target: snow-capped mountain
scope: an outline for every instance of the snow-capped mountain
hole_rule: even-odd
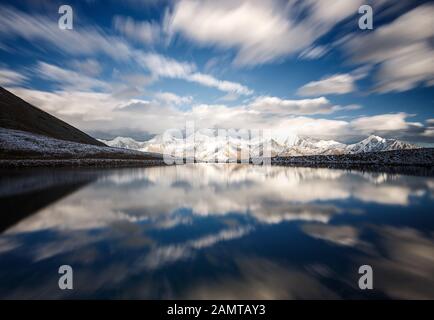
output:
[[[298,137],[293,143],[295,144],[286,146],[285,150],[278,155],[287,156],[317,155],[321,154],[325,155],[336,154],[341,154],[345,153],[346,145],[333,140],[322,140],[311,138],[302,138]]]
[[[156,153],[171,153],[178,156],[194,157],[198,160],[205,161],[237,159],[241,158],[243,154],[249,154],[254,157],[263,155],[263,150],[269,149],[272,156],[292,156],[325,155],[353,154],[369,152],[373,152],[408,149],[413,149],[418,148],[418,146],[405,142],[393,139],[386,139],[372,135],[365,139],[357,143],[347,145],[333,140],[322,140],[313,138],[294,136],[289,136],[285,138],[270,138],[265,140],[257,139],[246,139],[235,136],[221,137],[216,137],[213,130],[203,132],[198,132],[194,135],[186,138],[178,137],[169,134],[164,135],[158,135],[148,141],[140,142],[130,138],[119,137],[110,141],[100,140],[110,146],[137,150]]]
[[[143,147],[145,142],[140,142],[128,137],[116,137],[116,138],[112,140],[108,140],[98,139],[100,141],[111,147],[124,148],[126,149],[139,150]]]
[[[369,152],[389,151],[394,150],[413,149],[418,147],[414,145],[406,142],[393,139],[385,139],[374,135],[372,135],[367,138],[357,143],[346,146],[346,153],[351,154]]]

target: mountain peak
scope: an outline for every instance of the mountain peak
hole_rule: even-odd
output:
[[[375,135],[370,135],[369,137],[363,140],[364,141],[373,141],[384,142],[387,140],[379,136]]]
[[[109,146],[113,147],[129,149],[136,150],[140,150],[145,142],[136,141],[135,139],[128,137],[120,137],[120,136],[110,140],[104,140],[100,139],[98,140],[102,142]]]

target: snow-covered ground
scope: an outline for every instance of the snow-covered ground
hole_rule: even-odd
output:
[[[9,129],[0,128],[0,159],[54,159],[89,159],[93,158],[104,159],[161,159],[160,155],[153,153],[149,153],[126,149],[122,148],[106,147],[84,144],[56,139],[27,132]]]
[[[396,150],[377,152],[366,152],[354,154],[332,155],[301,156],[297,157],[276,157],[272,159],[272,164],[311,164],[315,165],[320,164],[334,164],[383,165],[410,166],[423,166],[434,167],[434,148],[418,148],[420,149],[408,150]]]

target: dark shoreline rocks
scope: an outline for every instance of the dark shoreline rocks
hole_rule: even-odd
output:
[[[100,168],[114,167],[112,168],[121,167],[137,167],[160,166],[164,166],[166,165],[163,160],[147,160],[125,159],[18,159],[13,160],[0,160],[0,168],[13,168],[36,167],[94,167]]]
[[[434,148],[420,148],[422,149],[404,150],[400,150],[342,155],[327,155],[309,156],[287,157],[275,157],[271,159],[272,165],[324,168],[351,170],[374,172],[381,172],[397,174],[402,174],[426,176],[434,176]]]

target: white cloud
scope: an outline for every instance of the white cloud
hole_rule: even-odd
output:
[[[143,67],[147,68],[154,76],[159,77],[176,78],[214,88],[226,92],[233,92],[244,95],[252,94],[252,90],[238,83],[234,82],[217,79],[210,75],[204,74],[196,71],[196,67],[193,63],[183,62],[154,53],[145,53],[132,47],[125,39],[105,34],[102,30],[96,27],[79,28],[79,27],[74,28],[73,32],[65,32],[57,27],[57,23],[45,16],[39,15],[32,15],[4,6],[0,6],[2,13],[0,17],[0,37],[6,39],[13,36],[20,37],[30,42],[37,42],[42,41],[48,43],[59,51],[74,55],[81,56],[85,55],[92,56],[102,53],[116,60],[131,61],[137,63]],[[118,28],[122,23],[118,22]]]
[[[71,65],[73,68],[86,75],[92,77],[99,76],[102,71],[103,67],[101,65],[98,61],[94,59],[89,58],[84,60],[82,59],[72,60]]]
[[[113,20],[114,25],[115,29],[131,39],[135,40],[147,45],[155,42],[159,40],[160,36],[160,28],[158,24],[150,22],[144,21],[136,21],[130,17],[116,16]]]
[[[181,0],[175,4],[172,11],[167,14],[165,24],[169,33],[180,32],[188,38],[200,44],[207,45],[216,45],[223,48],[234,48],[238,50],[234,63],[240,65],[251,65],[268,62],[305,49],[317,39],[329,31],[334,25],[355,13],[362,2],[361,0],[349,1],[345,0],[301,1],[291,1],[285,5],[272,0],[264,1],[248,0],[228,1],[230,0],[214,1]],[[298,14],[303,10],[308,15],[303,19],[299,19]]]
[[[432,14],[434,9],[434,5],[422,5],[404,14],[389,24],[376,29],[369,34],[353,38],[349,43],[348,49],[350,49],[355,62],[374,62],[379,63],[394,58],[398,55],[400,55],[400,51],[409,45],[425,41],[434,34],[432,27]]]
[[[366,1],[362,1],[330,0],[323,0],[319,1],[315,0],[303,0],[302,2],[308,7],[310,8],[310,15],[306,19],[310,21],[310,23],[317,27],[323,26],[331,28],[333,26],[344,19],[353,15],[356,15],[361,4]]]
[[[339,111],[350,110],[355,110],[361,108],[359,105],[350,105],[342,107],[343,106],[333,105],[326,97],[321,97],[313,99],[291,100],[287,100],[276,97],[262,96],[255,99],[249,106],[251,110],[263,113],[272,113],[276,115],[305,115],[324,114],[328,114]]]
[[[353,62],[357,63],[380,64],[378,72],[376,76],[376,90],[380,92],[406,91],[415,87],[420,84],[424,84],[430,86],[434,85],[434,50],[431,42],[434,35],[433,19],[434,13],[434,4],[424,4],[404,14],[389,24],[376,29],[368,34],[360,36],[356,36],[347,42],[344,46],[351,56]]]
[[[402,54],[383,63],[376,77],[377,83],[377,90],[380,92],[399,92],[406,91],[415,87],[420,84],[424,84],[427,86],[434,86],[434,50],[429,45],[423,44],[417,44],[407,47],[402,53]]]
[[[180,62],[174,59],[163,56],[159,54],[154,53],[150,53],[136,52],[136,59],[138,63],[147,68],[154,75],[158,77],[177,78],[186,78],[190,74],[191,74],[195,71],[196,67],[194,64],[186,62]]]
[[[170,92],[159,92],[154,95],[157,100],[162,102],[164,103],[178,105],[187,104],[192,102],[193,101],[193,97],[189,96],[180,96]]]
[[[256,99],[250,104],[250,108],[255,111],[263,113],[272,113],[281,115],[285,114],[289,115],[294,114],[306,115],[313,114],[325,114],[332,113],[335,109],[336,106],[332,105],[329,100],[324,97],[314,99],[294,100],[286,100],[275,97],[263,96]]]
[[[360,132],[369,134],[375,132],[388,131],[392,131],[405,130],[411,127],[423,127],[422,123],[407,122],[406,120],[410,115],[406,113],[401,112],[401,113],[378,115],[372,116],[360,117],[352,121],[351,124],[352,128]]]
[[[228,102],[233,101],[235,101],[239,99],[240,98],[239,94],[232,92],[230,92],[223,96],[218,99],[220,101]]]
[[[429,128],[425,130],[422,135],[428,137],[434,137],[434,128]]]
[[[353,246],[359,243],[359,233],[357,229],[351,226],[342,225],[336,226],[321,224],[314,224],[304,224],[301,229],[308,235],[315,238],[331,242],[337,245],[346,246]]]
[[[185,124],[185,120],[183,112],[171,106],[154,102],[124,98],[103,92],[86,92],[74,90],[61,90],[50,92],[20,88],[6,88],[15,94],[32,104],[87,132],[94,131],[99,131],[108,132],[123,129],[140,132],[160,133],[169,128],[177,128],[181,127]]]
[[[366,77],[371,69],[370,65],[364,67],[360,67],[354,70],[350,73],[341,74],[337,74],[329,76],[324,77],[318,81],[314,81],[310,82],[298,89],[297,94],[301,96],[316,96],[334,94],[344,94],[352,92],[356,90],[356,86],[355,82],[360,79]]]
[[[244,95],[249,95],[253,93],[253,91],[247,87],[238,83],[234,82],[216,79],[216,78],[210,75],[196,72],[196,67],[194,64],[186,62],[182,62],[154,53],[137,53],[136,57],[138,62],[148,69],[149,69],[151,73],[158,77],[163,77],[181,79],[191,82],[197,83],[208,87],[212,87],[225,92],[232,92]]]
[[[333,94],[345,94],[351,92],[355,90],[355,80],[353,76],[349,74],[336,74],[331,76],[325,77],[318,81],[314,81],[310,82],[298,89],[297,94],[301,96],[313,96]]]
[[[0,67],[0,85],[4,86],[8,86],[21,84],[28,80],[26,76],[9,69],[1,69]]]
[[[324,56],[328,51],[329,49],[325,46],[312,46],[304,50],[299,54],[299,58],[307,60],[311,60],[320,58]]]
[[[13,36],[17,36],[30,42],[44,42],[48,43],[62,52],[66,52],[70,54],[89,54],[103,53],[117,60],[124,60],[129,58],[131,53],[131,48],[123,39],[107,35],[98,28],[91,27],[81,28],[77,25],[72,32],[65,32],[57,27],[57,20],[36,14],[28,14],[10,7],[0,6],[1,15],[0,16],[0,36],[6,39]]]
[[[86,122],[96,120],[103,121],[107,127],[107,121],[111,121],[115,120],[110,111],[123,101],[113,98],[110,94],[104,93],[73,91],[71,90],[50,92],[26,89],[22,88],[9,88],[12,92],[32,104],[66,121],[81,128],[90,129],[86,126]]]
[[[152,101],[132,100],[119,97],[104,93],[73,91],[57,91],[52,93],[48,92],[18,88],[10,88],[12,92],[44,110],[53,114],[85,131],[130,130],[155,134],[163,133],[167,129],[184,129],[186,121],[194,121],[196,128],[249,129],[269,129],[277,136],[294,134],[345,141],[346,137],[363,136],[370,134],[393,134],[417,128],[423,133],[423,124],[406,121],[410,115],[403,113],[387,114],[361,117],[350,120],[338,120],[310,117],[302,114],[313,113],[328,113],[348,107],[333,106],[324,98],[299,100],[275,100],[282,103],[275,105],[259,104],[261,98],[255,103],[230,107],[223,104],[217,105],[210,105],[206,104],[194,105],[188,110],[182,110],[176,107],[176,103],[163,103],[157,99]],[[321,108],[328,110],[320,112]]]
[[[77,90],[88,90],[97,88],[108,88],[108,84],[95,78],[89,77],[80,73],[43,62],[38,62],[38,63],[35,69],[37,75],[41,77],[55,82],[59,84],[62,89]]]
[[[193,73],[186,78],[186,80],[199,83],[206,86],[213,87],[225,92],[233,92],[239,94],[245,95],[249,95],[253,93],[253,91],[247,87],[242,85],[238,83],[222,80],[217,79],[212,76],[206,74],[200,73]]]
[[[125,74],[124,73],[120,74],[119,73],[119,78],[123,81],[121,82],[126,82],[128,85],[142,87],[146,86],[152,83],[155,79],[150,75],[146,75],[142,73]]]
[[[427,119],[426,122],[428,124],[428,128],[426,128],[423,134],[423,136],[430,137],[434,137],[434,119]]]

